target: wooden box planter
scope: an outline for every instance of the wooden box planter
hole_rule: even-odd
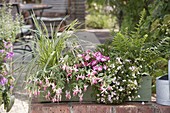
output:
[[[151,101],[152,89],[151,84],[152,86],[152,77],[150,76],[143,76],[142,79],[141,86],[139,90],[138,91],[138,95],[140,95],[140,98],[133,100],[134,101]]]
[[[141,86],[139,90],[138,91],[138,95],[140,95],[140,98],[133,100],[131,101],[139,101],[144,102],[144,101],[146,102],[151,101],[151,85],[152,77],[150,76],[143,76],[142,79]],[[96,102],[95,96],[93,95],[92,91],[92,87],[88,87],[87,91],[84,93],[82,94],[84,94],[83,98],[83,102],[87,103],[91,103]],[[79,102],[79,97],[77,96],[73,97],[69,100],[65,98],[65,95],[62,95],[62,101],[60,102]],[[36,100],[36,101],[41,102],[51,102],[46,100],[45,100],[43,96],[44,95],[40,95]]]

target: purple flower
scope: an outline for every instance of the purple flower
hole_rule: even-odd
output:
[[[98,66],[94,66],[93,69],[94,71],[98,70]]]
[[[2,76],[4,75],[0,75],[0,83],[3,87],[6,83],[7,85],[8,80],[4,77]]]
[[[106,71],[107,67],[105,64],[103,67]]]
[[[97,71],[93,70],[92,73],[92,75],[96,75],[97,73]]]
[[[97,60],[93,60],[91,63],[92,66],[94,66],[98,63]]]
[[[3,41],[4,43],[4,47],[7,49],[12,47],[12,44],[9,42]]]
[[[101,66],[99,66],[98,69],[99,72],[103,70],[103,67]]]
[[[88,54],[84,57],[86,61],[90,60],[90,54],[89,56]]]
[[[12,52],[8,52],[6,55],[7,60],[8,59],[11,59],[14,55],[14,53]]]
[[[103,56],[96,56],[96,60],[99,61],[101,61],[102,57]]]
[[[3,48],[1,51],[0,49],[0,53],[4,53],[5,51]]]
[[[104,57],[102,57],[101,60],[103,62],[107,61],[108,60]]]

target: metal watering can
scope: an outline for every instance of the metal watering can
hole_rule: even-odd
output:
[[[168,75],[166,75],[159,77],[156,78],[156,94],[157,96],[156,101],[158,104],[165,105],[169,105],[170,107],[170,59],[168,62]]]

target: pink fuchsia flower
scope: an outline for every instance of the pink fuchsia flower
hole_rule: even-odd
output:
[[[52,100],[53,104],[55,102],[57,102],[57,100],[55,96]]]
[[[57,87],[56,86],[53,82],[51,85],[53,90]]]
[[[62,90],[63,89],[60,88],[56,89],[55,93],[56,91],[56,95],[61,95],[62,91]]]
[[[62,67],[63,71],[66,70],[67,65],[66,67],[65,63]]]
[[[94,75],[98,74],[97,71],[93,70],[92,73],[92,75]]]
[[[101,93],[107,93],[107,88],[103,88],[105,87],[103,86],[100,87]]]
[[[6,57],[7,59],[11,59],[14,55],[14,53],[12,52],[7,52]]]
[[[109,90],[113,90],[114,89],[110,86],[108,86],[107,89],[107,90],[111,91]]]
[[[38,90],[39,91],[34,91],[34,96],[36,96],[40,95],[40,91]]]
[[[67,65],[66,70],[67,73],[72,73],[72,71],[71,67],[68,67]]]
[[[84,80],[85,78],[85,76],[83,75],[78,75],[76,79],[78,81],[80,79]]]
[[[97,84],[99,79],[100,78],[92,77],[91,82],[92,85]]]
[[[104,57],[102,57],[101,60],[103,62],[107,61],[108,60]]]
[[[94,66],[92,67],[94,71],[97,71],[98,70],[98,66]]]
[[[68,73],[67,76],[68,77],[72,76],[72,74],[70,73]]]
[[[90,55],[88,54],[84,57],[85,61],[89,61],[90,59]]]
[[[79,101],[82,102],[83,100],[83,94],[80,94],[79,97]]]
[[[88,54],[92,51],[90,50],[86,50],[86,52],[84,53]]]
[[[99,61],[101,61],[102,57],[102,55],[100,56],[96,56],[96,60]]]
[[[78,72],[79,71],[76,66],[75,68],[74,66],[73,70],[76,72]]]
[[[93,54],[94,57],[98,56],[102,56],[101,52],[96,52]]]
[[[103,67],[104,70],[107,70],[107,66],[105,64]]]
[[[82,62],[83,66],[89,66],[91,64],[87,62]]]
[[[43,89],[45,92],[47,88],[45,85]]]
[[[87,86],[85,83],[84,88],[84,92],[87,91],[88,84]]]
[[[70,91],[65,90],[67,91],[64,93],[66,93],[65,97],[70,100],[71,98],[71,96]]]
[[[47,94],[45,97],[47,99],[49,99],[51,94],[50,94],[49,90]]]
[[[97,60],[93,60],[91,63],[91,66],[95,66],[98,62]]]
[[[80,91],[78,88],[77,84],[76,86],[73,90],[73,96],[76,96]]]
[[[103,70],[103,67],[101,66],[99,66],[97,70],[99,71],[99,72]]]

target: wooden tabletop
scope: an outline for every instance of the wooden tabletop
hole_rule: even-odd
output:
[[[53,7],[51,5],[43,4],[20,4],[20,9],[23,10],[38,10],[49,9]]]

